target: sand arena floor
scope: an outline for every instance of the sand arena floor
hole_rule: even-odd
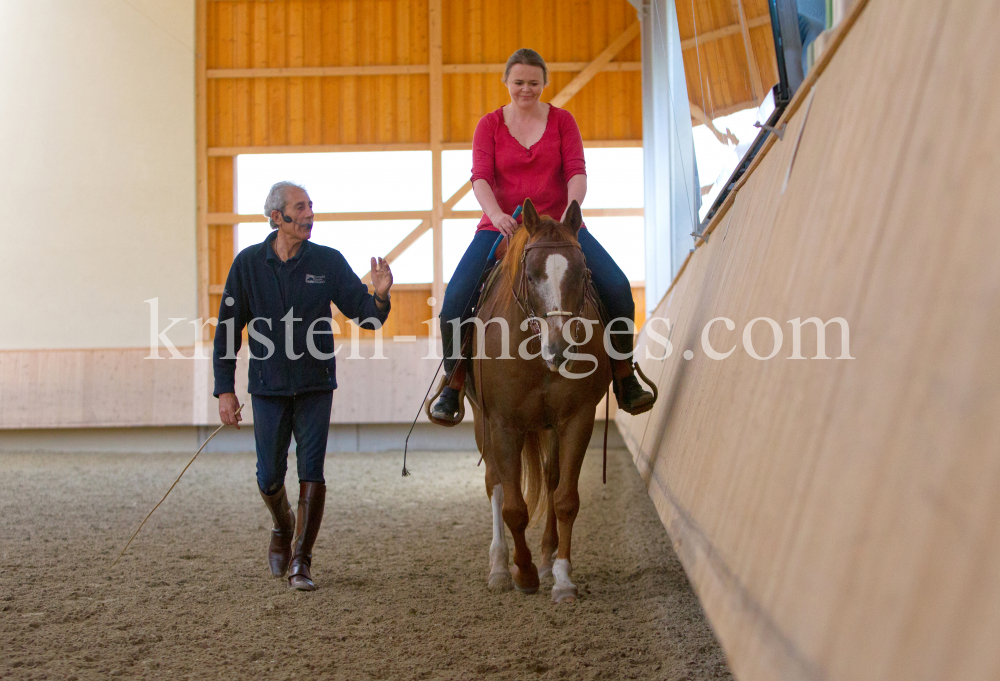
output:
[[[190,455],[0,454],[0,679],[196,678],[341,679],[730,679],[725,661],[626,451],[609,453],[609,485],[600,484],[600,452],[589,453],[581,482],[582,504],[574,535],[574,578],[582,596],[576,604],[558,606],[550,602],[551,576],[536,596],[486,590],[491,517],[477,454],[415,453],[411,460],[412,478],[400,477],[401,458],[394,454],[342,454],[327,457],[328,506],[314,556],[315,593],[297,593],[270,576],[264,560],[270,519],[255,489],[253,455],[202,455],[113,569],[109,565],[144,516],[169,486]],[[530,547],[537,553],[541,527],[530,531]],[[289,485],[294,504],[298,486]]]

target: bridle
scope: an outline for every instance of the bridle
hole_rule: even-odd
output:
[[[563,248],[568,246],[575,248],[582,253],[581,247],[571,242],[559,241],[545,241],[525,244],[519,265],[519,273],[516,284],[512,288],[513,295],[515,300],[524,314],[533,335],[538,335],[541,330],[541,320],[558,316],[573,318],[581,318],[587,298],[587,292],[590,288],[591,270],[584,266],[583,293],[580,297],[580,308],[575,312],[564,310],[555,310],[547,312],[540,316],[536,314],[531,304],[527,290],[526,259],[529,250],[544,248]]]

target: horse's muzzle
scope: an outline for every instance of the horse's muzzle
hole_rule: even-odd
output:
[[[563,350],[550,344],[547,352],[545,352],[543,356],[548,369],[553,372],[558,372],[560,368],[566,359]]]

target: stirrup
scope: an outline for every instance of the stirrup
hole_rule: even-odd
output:
[[[459,389],[458,400],[459,408],[457,413],[456,420],[445,420],[432,415],[432,406],[438,399],[451,379],[447,376],[443,376],[438,386],[433,395],[431,395],[425,404],[425,413],[427,417],[431,422],[444,427],[452,427],[463,421],[465,413],[465,390],[464,385]]]
[[[620,408],[627,413],[634,416],[640,415],[652,409],[658,397],[658,390],[656,385],[648,379],[636,361],[632,366],[634,373],[638,374],[638,378],[631,376],[635,381],[637,385],[641,388],[642,386],[639,379],[651,389],[652,393],[652,400],[631,408],[627,408],[623,403],[620,387],[620,384],[623,379],[613,379],[614,392]],[[643,394],[647,394],[643,389]]]

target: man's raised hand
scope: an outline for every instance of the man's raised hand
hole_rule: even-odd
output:
[[[371,257],[371,281],[377,295],[383,300],[387,300],[390,288],[393,282],[393,276],[388,262],[379,256],[379,258]]]

